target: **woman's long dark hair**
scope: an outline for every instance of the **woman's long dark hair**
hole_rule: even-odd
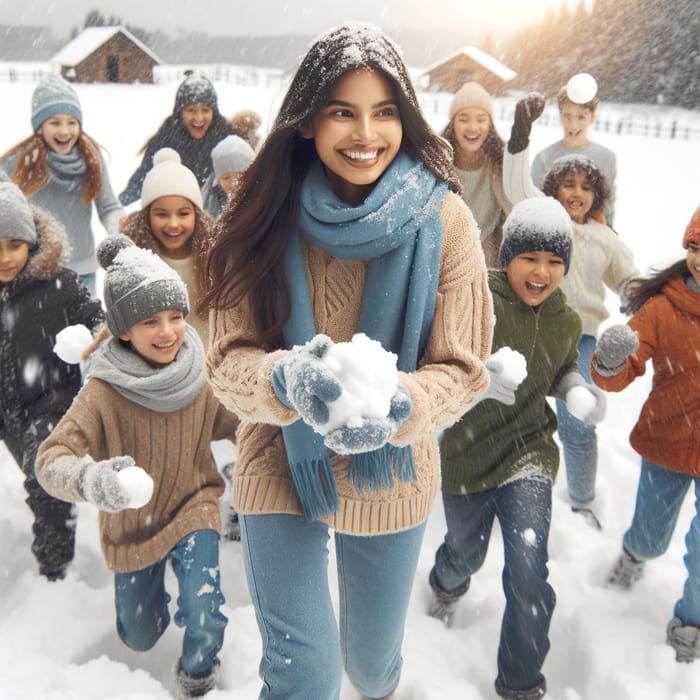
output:
[[[686,260],[682,259],[665,268],[656,271],[649,277],[635,278],[628,283],[625,289],[625,311],[631,314],[636,313],[649,299],[660,294],[664,286],[674,279],[688,276],[689,272]]]
[[[453,191],[460,191],[460,184],[453,166],[450,145],[431,129],[423,115],[406,67],[396,45],[377,28],[365,24],[349,23],[330,31],[315,42],[302,60],[287,92],[271,130],[254,161],[245,172],[236,193],[225,209],[216,225],[215,242],[208,256],[205,274],[208,288],[201,302],[203,307],[221,309],[237,304],[245,298],[250,299],[254,322],[262,343],[270,349],[282,346],[282,330],[291,310],[291,299],[282,259],[283,252],[296,223],[300,189],[304,176],[317,157],[313,139],[302,139],[298,129],[309,124],[323,106],[336,83],[348,72],[360,69],[376,70],[386,77],[394,87],[403,129],[402,151],[420,161],[439,179],[448,182]]]

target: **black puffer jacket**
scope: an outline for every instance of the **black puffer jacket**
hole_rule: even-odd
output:
[[[35,418],[60,419],[81,387],[81,373],[78,365],[66,365],[53,351],[57,333],[68,325],[82,324],[93,331],[102,323],[104,316],[100,301],[91,297],[74,272],[62,267],[68,247],[65,230],[54,218],[39,209],[31,207],[38,239],[22,272],[10,283],[0,283],[0,440],[7,431],[22,431]]]

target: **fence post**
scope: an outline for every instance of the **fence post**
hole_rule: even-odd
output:
[[[675,140],[677,123],[675,119],[672,123],[671,127],[670,138]]]

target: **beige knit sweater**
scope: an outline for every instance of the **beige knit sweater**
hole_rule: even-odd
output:
[[[221,530],[219,499],[224,490],[223,481],[212,460],[210,441],[218,439],[233,439],[238,420],[223,408],[206,385],[192,402],[182,409],[172,413],[159,413],[145,408],[124,398],[106,383],[97,379],[89,379],[67,413],[40,447],[36,464],[36,475],[43,487],[55,497],[71,502],[85,500],[79,486],[80,475],[87,459],[96,461],[127,454],[151,476],[154,482],[153,496],[148,504],[138,509],[128,509],[115,514],[99,512],[100,541],[107,565],[112,571],[120,573],[139,570],[160,561],[184,536],[198,529]]]
[[[443,201],[441,212],[443,237],[442,258],[437,303],[427,350],[416,372],[400,374],[400,382],[410,393],[413,411],[391,442],[399,446],[412,445],[417,474],[416,482],[398,482],[390,489],[357,493],[349,482],[349,459],[331,454],[341,505],[326,522],[340,532],[365,535],[395,532],[413,527],[426,520],[440,484],[437,433],[458,420],[488,383],[488,375],[483,363],[491,349],[493,310],[477,225],[461,198],[450,192]],[[247,303],[211,313],[211,344],[206,366],[214,392],[225,405],[241,417],[237,443],[239,454],[234,476],[235,507],[241,514],[280,513],[301,514],[288,465],[280,427],[298,420],[298,414],[284,406],[275,396],[270,381],[271,370],[286,350],[266,354],[255,337]],[[368,262],[337,259],[309,246],[306,250],[307,273],[317,329],[337,342],[349,341],[357,329]]]

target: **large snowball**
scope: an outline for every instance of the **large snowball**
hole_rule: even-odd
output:
[[[596,408],[596,397],[588,390],[583,386],[579,385],[571,388],[566,395],[566,405],[568,410],[572,415],[580,420],[584,420]]]
[[[153,491],[153,480],[147,472],[138,466],[130,466],[119,471],[117,475],[118,481],[120,486],[130,499],[127,508],[139,508],[145,505],[150,501]]]
[[[527,363],[525,357],[518,351],[507,346],[503,346],[496,351],[489,359],[501,378],[505,385],[517,387],[527,376]]]
[[[337,378],[342,387],[341,397],[328,404],[330,417],[328,422],[315,428],[320,434],[325,435],[332,430],[343,426],[361,427],[363,418],[384,418],[389,414],[391,400],[397,390],[398,382],[397,355],[385,350],[378,341],[371,339],[361,332],[353,336],[351,342],[334,344],[323,357],[322,361]]]
[[[580,73],[575,75],[568,81],[566,89],[567,95],[572,102],[579,104],[584,104],[589,102],[594,99],[597,93],[598,87],[596,79],[590,73]]]
[[[87,327],[82,324],[77,324],[63,328],[56,336],[56,341],[53,349],[57,356],[63,361],[68,364],[77,364],[81,362],[83,351],[89,346],[93,339],[92,335]]]

